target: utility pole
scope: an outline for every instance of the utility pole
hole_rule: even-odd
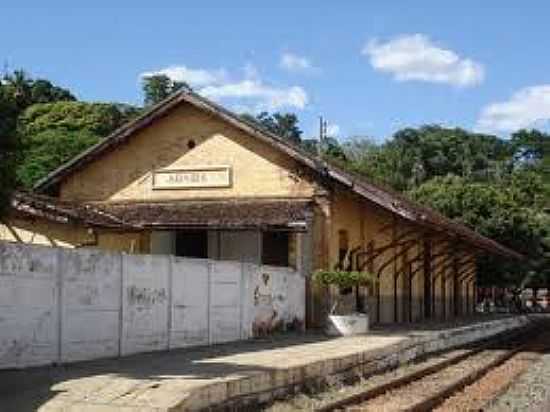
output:
[[[319,141],[317,147],[317,154],[319,159],[321,159],[322,152],[323,134],[324,130],[323,129],[324,121],[322,116],[319,116]]]
[[[318,154],[318,156],[321,160],[322,155],[323,145],[325,142],[327,135],[327,129],[328,125],[326,120],[324,120],[323,116],[319,116],[319,141],[317,150]]]
[[[7,59],[5,59],[3,65],[3,71],[1,74],[0,79],[0,83],[2,82],[2,78],[3,79],[8,75],[9,69],[9,64]]]

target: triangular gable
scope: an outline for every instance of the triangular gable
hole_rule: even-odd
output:
[[[235,127],[285,153],[289,156],[314,169],[318,169],[319,162],[310,156],[301,149],[287,142],[278,136],[265,131],[257,125],[246,121],[236,114],[231,112],[219,105],[187,89],[182,89],[148,110],[144,114],[122,126],[100,142],[84,151],[58,168],[36,183],[33,191],[44,193],[67,177],[84,167],[106,152],[119,146],[138,132],[149,126],[156,120],[165,116],[173,109],[183,103],[187,103],[228,123]]]

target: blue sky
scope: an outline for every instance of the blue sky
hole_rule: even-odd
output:
[[[196,90],[236,110],[272,110],[297,112],[306,135],[315,134],[319,114],[328,119],[331,131],[341,138],[361,134],[382,140],[401,127],[435,123],[493,132],[505,136],[518,127],[545,126],[550,116],[550,55],[548,51],[550,2],[465,1],[455,2],[431,1],[277,1],[191,2],[94,1],[83,7],[73,1],[58,0],[54,2],[11,2],[0,7],[0,58],[12,68],[23,68],[34,76],[47,78],[70,89],[84,100],[141,103],[140,79],[143,74],[163,71],[179,79],[187,80]]]

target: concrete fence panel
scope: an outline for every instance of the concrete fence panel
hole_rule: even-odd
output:
[[[170,261],[166,256],[156,255],[123,255],[122,272],[122,355],[159,350],[168,349],[169,293],[169,279]]]
[[[170,343],[170,348],[178,348],[197,345],[205,345],[209,343],[209,304],[208,300],[209,288],[209,265],[208,261],[197,259],[187,259],[172,257],[172,319]]]
[[[303,277],[297,272],[290,268],[282,267],[247,265],[244,271],[245,275],[245,282],[243,303],[247,309],[243,315],[243,337],[262,336],[278,331],[285,331],[291,329],[302,329],[305,316],[304,298],[305,294],[305,282]]]
[[[210,312],[210,343],[221,343],[240,339],[241,333],[240,329],[241,325],[241,312],[243,309],[241,306],[241,279],[243,270],[243,266],[240,262],[224,261],[212,261],[210,269],[210,290],[209,294]]]
[[[19,244],[0,243],[0,368],[8,368],[33,366],[55,362],[59,360],[59,334],[60,330],[58,282],[60,278],[57,250],[44,247],[30,247]]]
[[[76,253],[68,249],[64,250],[60,249],[59,254],[60,269],[62,276],[61,288],[62,292],[61,299],[61,329],[62,349],[61,360],[66,361],[73,361],[115,356],[119,355],[121,294],[121,255],[90,249],[81,249]]]
[[[303,326],[305,315],[305,278],[294,269],[264,266],[244,262],[181,258],[159,255],[130,255],[100,251],[96,249],[59,249],[26,244],[0,243],[0,368],[15,368],[127,355],[135,353],[233,341]]]

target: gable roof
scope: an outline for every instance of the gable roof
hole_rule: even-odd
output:
[[[185,103],[221,120],[283,152],[303,165],[341,185],[349,190],[410,222],[438,232],[444,232],[447,236],[462,240],[488,252],[516,259],[523,259],[522,255],[495,242],[429,208],[414,203],[399,193],[372,183],[364,177],[346,171],[335,165],[323,161],[276,135],[263,130],[259,125],[246,121],[236,114],[188,89],[181,89],[133,120],[122,126],[100,142],[86,150],[49,174],[35,185],[34,190],[40,193],[44,193],[103,154],[117,147],[137,132],[148,126],[156,120],[164,116],[181,103]]]

